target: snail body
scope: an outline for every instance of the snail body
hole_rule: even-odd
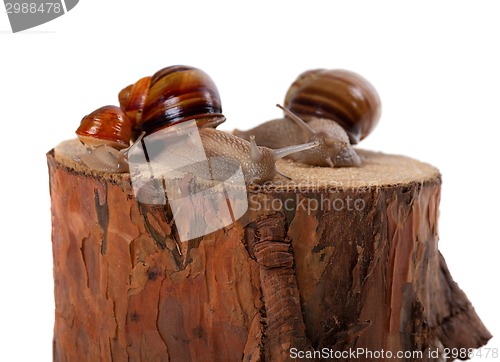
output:
[[[80,159],[89,167],[94,170],[102,172],[121,173],[128,172],[129,168],[126,153],[116,149],[107,145],[102,145],[92,149],[87,149],[87,153],[80,156]]]
[[[244,177],[246,183],[253,183],[260,184],[273,179],[279,172],[276,168],[276,161],[288,155],[298,153],[315,147],[319,144],[314,141],[310,143],[291,145],[280,148],[274,149],[262,146],[257,146],[253,137],[248,141],[234,135],[225,132],[210,128],[200,130],[200,136],[208,161],[217,159],[222,161],[212,167],[216,179],[225,180],[232,174],[231,170],[236,166],[241,165]]]
[[[307,142],[317,142],[318,146],[299,153],[295,153],[288,156],[292,160],[306,164],[327,167],[357,166],[362,162],[350,144],[348,136],[342,128],[337,124],[333,123],[329,120],[320,118],[313,119],[305,126],[309,129],[305,129],[289,118],[283,118],[266,122],[248,131],[234,130],[234,134],[239,137],[249,140],[251,136],[255,136],[256,142],[260,145],[275,148],[280,148],[302,143]]]
[[[357,143],[368,135],[375,127],[380,117],[380,99],[375,89],[366,79],[355,73],[343,70],[329,70],[319,69],[303,72],[290,87],[285,98],[285,118],[267,122],[248,131],[234,130],[235,135],[248,139],[249,135],[254,135],[258,144],[273,148],[293,144],[299,140],[303,142],[319,141],[319,147],[289,156],[294,160],[311,165],[337,167],[360,165],[361,161],[351,145]]]
[[[287,178],[276,169],[276,161],[290,154],[302,151],[317,146],[317,142],[290,146],[277,149],[257,146],[253,138],[248,141],[223,131],[212,128],[205,128],[199,129],[191,123],[184,123],[165,128],[145,138],[143,143],[132,145],[130,153],[130,167],[133,173],[144,173],[153,175],[162,175],[167,179],[176,180],[187,176],[210,180],[226,182],[239,182],[241,174],[246,184],[259,184],[274,179],[278,173]],[[149,163],[146,167],[145,161]]]

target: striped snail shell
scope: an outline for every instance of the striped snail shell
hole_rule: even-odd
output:
[[[94,148],[105,145],[118,149],[122,149],[129,147],[132,134],[132,123],[130,119],[124,111],[116,106],[109,105],[100,108],[85,116],[82,120],[76,132],[79,139],[89,148]]]
[[[290,87],[285,98],[285,107],[307,122],[314,118],[320,118],[332,120],[339,124],[347,133],[351,143],[355,144],[370,134],[377,124],[381,113],[381,103],[377,91],[365,78],[353,72],[345,70],[336,70],[317,69],[307,71],[301,74]]]
[[[122,90],[119,94],[119,98],[120,108],[126,113],[133,123],[134,128],[140,123],[144,106],[148,92],[151,82],[151,76],[141,78],[141,79],[135,83],[128,86]]]
[[[158,71],[151,77],[143,78],[134,84],[123,89],[119,94],[120,106],[135,122],[134,129],[144,131],[149,134],[162,128],[182,122],[195,119],[198,127],[215,127],[226,120],[222,112],[220,97],[218,90],[214,82],[206,73],[201,70],[190,66],[177,65],[167,67]]]

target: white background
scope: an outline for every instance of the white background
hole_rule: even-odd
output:
[[[417,1],[355,1],[341,4],[333,1],[217,2],[117,1],[82,0],[72,11],[58,19],[22,33],[11,34],[6,13],[0,13],[0,92],[2,143],[0,188],[2,195],[0,262],[0,361],[50,361],[53,320],[53,298],[49,187],[45,153],[62,140],[72,138],[82,116],[104,104],[117,104],[117,93],[123,87],[170,64],[188,64],[204,69],[217,82],[227,120],[222,129],[247,128],[280,115],[274,104],[282,101],[288,86],[299,73],[310,68],[346,68],[360,73],[374,84],[383,100],[383,113],[379,126],[360,147],[407,155],[439,166],[443,176],[439,245],[454,278],[466,293],[493,336],[500,333],[498,310],[500,195],[498,184],[500,77],[500,12],[494,1]],[[500,348],[499,338],[493,338],[487,346]]]

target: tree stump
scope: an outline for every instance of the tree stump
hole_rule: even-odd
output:
[[[187,242],[178,242],[169,206],[141,204],[134,195],[129,174],[97,173],[76,162],[83,147],[76,140],[63,143],[47,154],[50,178],[56,314],[53,345],[54,361],[288,361],[301,356],[305,359],[333,357],[342,360],[371,360],[369,353],[386,352],[379,360],[440,360],[445,348],[479,348],[492,337],[476,314],[470,302],[451,277],[438,247],[437,224],[441,179],[437,168],[406,157],[359,151],[365,161],[360,168],[315,168],[285,160],[278,163],[278,169],[293,178],[293,183],[281,178],[269,186],[248,188],[249,209],[244,216],[228,227]],[[339,355],[343,351],[364,351],[363,355]],[[397,351],[415,353],[396,358]]]

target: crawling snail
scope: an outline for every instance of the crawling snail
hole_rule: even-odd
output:
[[[131,120],[119,107],[113,106],[105,106],[96,110],[83,118],[79,127],[76,132],[79,139],[87,148],[88,152],[81,157],[83,162],[93,169],[109,172],[126,172],[128,168],[126,153],[130,145],[130,141],[133,131],[133,124]]]
[[[235,136],[215,129],[216,126],[225,121],[222,111],[219,93],[214,83],[207,74],[196,68],[185,66],[170,66],[159,71],[151,77],[146,77],[122,90],[119,95],[120,107],[109,106],[103,107],[84,117],[76,133],[83,144],[90,150],[88,155],[81,160],[89,166],[98,170],[113,172],[124,172],[128,171],[127,154],[132,141],[140,134],[145,137],[168,127],[194,120],[199,128],[199,133],[207,158],[217,157],[230,163],[238,162],[241,166],[246,183],[260,183],[273,179],[278,172],[275,166],[276,160],[293,153],[316,147],[318,143],[314,141],[303,144],[290,145],[277,149],[257,146],[254,140],[247,141]]]
[[[357,166],[362,162],[351,145],[357,143],[368,135],[374,129],[380,117],[380,99],[375,89],[366,79],[355,73],[343,70],[329,70],[319,69],[303,72],[290,87],[285,98],[285,117],[267,122],[248,131],[235,130],[234,134],[245,139],[255,136],[257,144],[273,148],[286,146],[299,143],[317,141],[320,146],[289,156],[294,160],[311,165],[336,167],[347,166]]]
[[[241,165],[246,183],[253,183],[260,184],[273,179],[278,174],[286,178],[290,178],[276,169],[275,162],[285,156],[313,148],[319,145],[317,141],[274,149],[262,146],[257,146],[255,140],[252,136],[249,142],[234,135],[210,128],[200,130],[201,140],[208,159],[217,158],[222,158],[225,164],[231,165],[236,162]]]

